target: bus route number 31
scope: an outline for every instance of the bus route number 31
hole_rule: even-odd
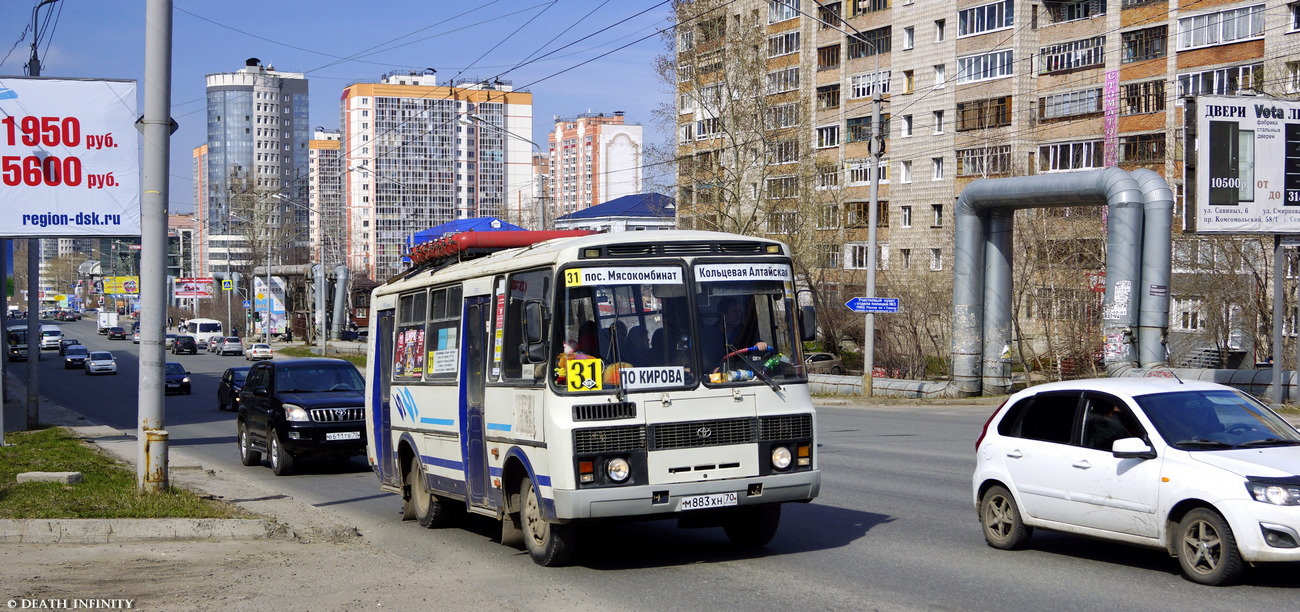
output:
[[[603,377],[603,362],[599,359],[572,359],[567,362],[567,386],[569,391],[576,392],[601,390]]]

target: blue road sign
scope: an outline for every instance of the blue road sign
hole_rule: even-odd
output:
[[[245,309],[250,309],[252,305],[250,300],[244,300],[243,303],[242,307]]]
[[[853,312],[862,313],[896,313],[899,309],[899,298],[881,298],[855,297],[844,304]]]

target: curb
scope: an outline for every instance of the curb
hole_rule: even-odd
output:
[[[163,541],[285,539],[293,538],[293,533],[285,525],[262,519],[0,519],[0,543],[75,544],[103,544]]]
[[[362,537],[358,527],[338,523],[337,519],[311,509],[288,509],[264,501],[282,497],[257,486],[224,477],[220,470],[205,469],[200,462],[172,448],[168,460],[171,485],[225,500],[253,514],[273,517],[268,519],[163,518],[153,519],[80,519],[74,518],[0,519],[0,543],[79,544],[179,541],[227,541],[277,539],[305,541],[347,541]],[[40,424],[65,427],[75,436],[92,444],[109,456],[135,466],[137,445],[135,433],[91,423],[74,411],[42,398]],[[9,377],[5,382],[13,396],[25,396],[25,387]],[[248,503],[238,503],[232,499],[241,499]],[[283,520],[283,516],[291,516],[292,520]]]

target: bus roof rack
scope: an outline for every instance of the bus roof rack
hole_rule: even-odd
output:
[[[446,236],[414,246],[408,256],[413,264],[406,274],[428,270],[436,270],[451,264],[486,255],[506,249],[525,247],[552,239],[585,236],[599,233],[591,230],[511,231],[494,231],[478,232],[473,230]]]

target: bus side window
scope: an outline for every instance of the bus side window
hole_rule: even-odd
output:
[[[537,373],[545,371],[543,367],[524,366],[526,351],[526,339],[523,334],[524,327],[523,320],[526,302],[539,301],[543,304],[550,303],[550,270],[534,270],[511,275],[507,284],[508,294],[505,311],[504,340],[502,354],[502,371],[504,380],[531,383],[541,381]],[[547,327],[543,326],[543,347],[547,342],[546,333]],[[549,354],[549,348],[542,354]]]

